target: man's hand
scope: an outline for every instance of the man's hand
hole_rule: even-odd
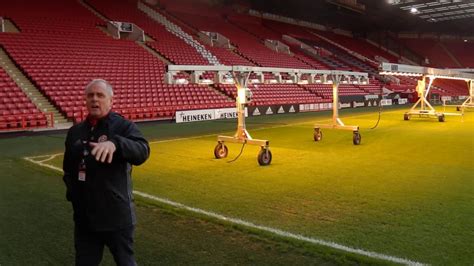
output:
[[[109,141],[104,141],[106,142],[95,143],[97,142],[91,142],[89,143],[92,148],[91,154],[94,156],[97,161],[103,162],[107,161],[107,163],[111,163],[112,162],[113,154],[116,150],[115,144],[113,142]]]

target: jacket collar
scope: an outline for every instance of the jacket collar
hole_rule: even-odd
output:
[[[104,117],[97,119],[98,118],[94,118],[89,115],[86,118],[86,122],[89,126],[94,127],[98,124],[104,122],[108,120],[112,112],[113,111],[109,111]]]

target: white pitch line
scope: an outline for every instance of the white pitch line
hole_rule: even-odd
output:
[[[386,261],[408,265],[426,265],[422,263],[410,260],[387,255],[346,246],[333,242],[322,240],[301,235],[270,227],[255,224],[241,219],[228,217],[220,214],[189,206],[166,199],[147,194],[139,191],[134,191],[134,194],[162,203],[173,206],[174,207],[210,217],[223,221],[239,225],[258,230],[272,233],[282,237],[295,239],[301,241],[324,246],[347,252],[366,256],[372,258],[380,259]]]
[[[63,155],[59,153],[58,154],[54,154],[47,158],[43,160],[37,162],[41,162],[41,163],[51,160],[60,155]]]
[[[33,157],[26,157],[22,158],[24,159],[35,164],[37,164],[41,166],[55,170],[61,172],[63,172],[64,171],[60,168],[52,165],[46,164],[40,161],[38,161],[32,160],[35,158],[42,157],[44,156],[37,156]]]
[[[60,155],[62,155],[62,153],[55,153],[57,154],[45,155],[34,156],[24,157],[25,160],[26,158],[33,159],[40,158],[48,156],[55,156],[53,157]]]
[[[356,248],[346,246],[333,242],[323,240],[289,232],[275,228],[265,226],[252,223],[241,219],[229,217],[210,211],[205,210],[188,206],[183,204],[135,190],[132,192],[139,196],[181,209],[223,221],[258,230],[275,234],[282,237],[294,239],[313,244],[324,246],[343,251],[368,257],[406,265],[425,265],[425,264],[407,259],[392,256]],[[45,156],[37,156],[35,157],[24,157],[24,159],[33,163],[61,172],[64,172],[61,168],[41,162],[32,159]]]

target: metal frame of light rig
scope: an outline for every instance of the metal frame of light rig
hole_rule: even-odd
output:
[[[353,131],[353,144],[358,146],[361,142],[361,136],[358,125],[345,125],[339,117],[339,84],[368,84],[369,79],[367,73],[358,72],[340,71],[331,71],[325,76],[326,78],[324,83],[328,83],[332,84],[333,95],[333,99],[332,108],[333,109],[332,122],[331,124],[315,124],[313,136],[315,141],[320,141],[322,138],[322,133],[321,128],[339,129]]]
[[[417,115],[420,117],[429,117],[433,116],[437,117],[439,122],[445,122],[445,115],[464,115],[462,114],[455,113],[437,112],[431,105],[426,98],[435,79],[444,79],[463,80],[467,82],[470,95],[462,105],[458,106],[457,110],[462,112],[465,108],[474,107],[472,98],[473,96],[473,88],[474,74],[472,74],[455,70],[431,68],[427,67],[415,66],[400,64],[382,63],[380,67],[380,75],[395,75],[404,76],[421,77],[421,80],[419,80],[416,88],[419,98],[409,111],[404,114],[404,120],[409,120],[412,115]],[[428,79],[428,86],[426,86],[426,82]]]
[[[460,111],[464,112],[464,109],[469,108],[474,108],[474,80],[470,80],[468,81],[469,91],[469,97],[460,105],[458,105],[456,106],[458,111]]]
[[[358,126],[345,126],[338,116],[338,86],[341,81],[363,84],[368,84],[368,74],[359,72],[319,70],[281,68],[242,66],[206,66],[184,65],[168,65],[168,72],[166,73],[165,80],[168,84],[185,84],[189,83],[208,84],[220,83],[223,84],[236,84],[237,92],[236,104],[238,116],[238,124],[236,133],[232,136],[217,136],[218,143],[215,148],[214,153],[215,157],[219,159],[227,157],[228,151],[225,142],[229,142],[256,145],[262,147],[257,158],[260,165],[267,165],[271,163],[272,157],[269,147],[269,140],[253,139],[245,127],[245,107],[251,100],[251,92],[248,88],[248,84],[255,83],[267,83],[271,84],[282,83],[286,84],[291,83],[310,84],[315,83],[332,83],[334,96],[333,99],[333,108],[334,112],[332,125],[315,125],[315,129],[314,140],[321,140],[322,134],[320,130],[321,127],[330,128],[349,129],[358,133]],[[213,73],[215,77],[211,80],[203,77],[203,73]],[[185,78],[176,78],[177,74],[184,72],[189,75]],[[265,78],[264,73],[270,73],[274,77],[270,79]],[[250,79],[252,73],[256,74],[254,78]],[[287,80],[281,77],[286,76]],[[358,138],[360,141],[360,133]]]

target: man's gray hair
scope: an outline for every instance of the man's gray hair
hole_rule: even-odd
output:
[[[94,85],[98,83],[102,83],[105,84],[105,88],[108,94],[112,97],[113,97],[113,89],[110,83],[103,79],[94,79],[86,86],[85,90],[86,94],[88,90]]]

